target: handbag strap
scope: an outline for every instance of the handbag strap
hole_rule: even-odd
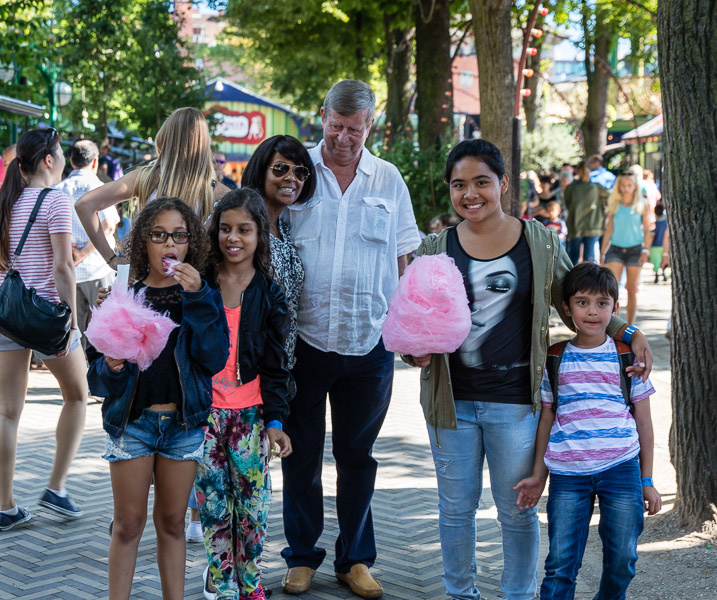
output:
[[[35,221],[43,201],[46,196],[53,189],[49,188],[44,188],[40,193],[35,204],[21,238],[14,252],[15,258],[20,255],[25,243],[31,228]],[[15,260],[13,259],[13,265]]]

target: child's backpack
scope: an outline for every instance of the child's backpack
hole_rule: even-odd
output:
[[[634,364],[635,356],[628,345],[621,341],[614,341],[618,355],[620,375],[620,384],[623,396],[628,407],[632,414],[634,410],[634,406],[631,401],[631,379],[626,372],[626,368]],[[549,346],[546,362],[547,375],[550,383],[554,401],[553,408],[557,413],[558,403],[558,378],[560,365],[567,341],[563,341]]]

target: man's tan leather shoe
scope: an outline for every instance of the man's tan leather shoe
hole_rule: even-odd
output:
[[[380,598],[383,594],[383,589],[380,583],[372,577],[367,566],[360,563],[352,566],[351,570],[347,573],[336,573],[337,580],[347,584],[355,594],[362,598],[369,599],[373,599]]]
[[[311,587],[311,580],[315,573],[315,571],[309,567],[295,567],[289,568],[282,581],[283,591],[288,594],[297,595],[305,592]]]

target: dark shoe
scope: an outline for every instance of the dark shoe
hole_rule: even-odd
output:
[[[352,566],[348,573],[336,573],[337,580],[347,584],[351,588],[352,592],[362,598],[369,599],[373,599],[380,598],[384,592],[380,583],[372,577],[367,566],[361,563]]]
[[[83,512],[77,507],[69,495],[61,497],[56,494],[49,489],[46,489],[38,504],[62,515],[68,518],[73,519],[83,516]]]
[[[301,594],[307,591],[311,585],[311,580],[315,573],[315,571],[309,567],[293,567],[288,569],[286,574],[282,581],[283,591],[288,594],[295,595]]]
[[[27,508],[18,507],[18,512],[14,515],[10,515],[0,512],[0,531],[7,531],[18,525],[28,522],[32,517]]]

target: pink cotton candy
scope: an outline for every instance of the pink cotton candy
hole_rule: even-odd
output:
[[[382,329],[384,345],[389,351],[416,356],[437,353],[453,352],[458,349],[471,331],[471,315],[462,275],[451,258],[444,254],[418,257],[407,267],[390,302],[388,313]]]
[[[100,307],[92,309],[92,317],[85,333],[88,339],[97,350],[107,356],[117,359],[123,359],[137,364],[140,371],[146,370],[166,346],[171,331],[178,325],[169,318],[145,306],[143,289],[135,295],[132,291],[123,286],[116,286]]]
[[[174,274],[174,267],[179,264],[181,264],[181,261],[170,257],[166,256],[162,258],[162,264],[164,271],[167,276],[170,276]]]

